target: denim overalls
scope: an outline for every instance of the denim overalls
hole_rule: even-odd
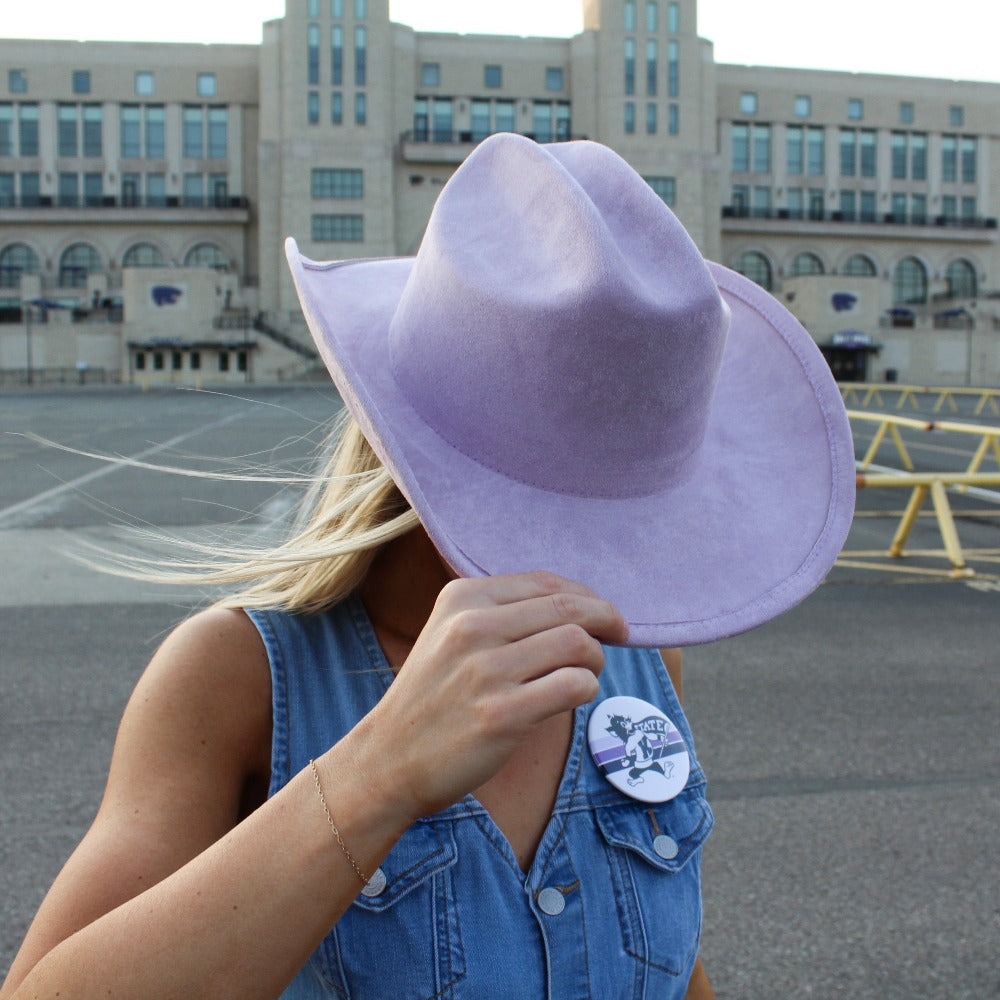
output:
[[[313,998],[511,1000],[669,1000],[683,997],[698,949],[701,922],[700,849],[714,824],[688,725],[656,651],[608,647],[598,700],[624,693],[656,704],[680,728],[691,756],[691,777],[678,798],[653,806],[629,798],[608,784],[590,758],[585,734],[591,705],[577,708],[570,750],[551,817],[527,876],[521,870],[507,841],[484,808],[471,796],[413,825],[396,844],[373,877],[284,994],[286,1000]],[[272,670],[274,718],[270,796],[347,733],[386,691],[393,677],[361,602],[353,597],[324,615],[249,612],[265,643]]]

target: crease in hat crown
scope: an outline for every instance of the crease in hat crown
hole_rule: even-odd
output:
[[[626,163],[597,143],[576,142],[542,146],[514,134],[498,134],[482,142],[450,179],[439,198],[389,328],[390,366],[400,390],[424,422],[449,444],[467,456],[515,480],[558,493],[611,497],[649,495],[685,478],[704,435],[729,324],[729,311],[697,248],[668,207]]]

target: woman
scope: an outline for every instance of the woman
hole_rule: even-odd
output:
[[[540,146],[515,135],[496,135],[480,145],[443,189],[417,258],[314,264],[289,246],[289,262],[311,330],[352,415],[304,531],[266,559],[228,574],[249,581],[231,600],[180,625],[157,653],[126,708],[99,816],[44,901],[0,996],[422,997],[711,997],[698,957],[701,847],[713,824],[691,735],[664,663],[679,681],[679,653],[647,648],[707,641],[750,628],[793,606],[819,583],[838,553],[852,518],[853,448],[838,391],[810,338],[774,300],[742,278],[705,262],[670,211],[617,155],[593,142]]]

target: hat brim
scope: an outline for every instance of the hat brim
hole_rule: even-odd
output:
[[[463,577],[546,569],[583,583],[618,607],[630,625],[629,646],[665,646],[705,643],[754,628],[794,606],[823,581],[844,543],[853,517],[855,486],[853,440],[836,383],[812,338],[770,294],[737,273],[709,262],[710,270],[733,316],[707,431],[696,468],[685,482],[652,496],[622,499],[594,499],[549,492],[509,478],[459,452],[427,425],[400,391],[389,366],[388,329],[414,260],[405,258],[316,262],[304,257],[290,238],[285,249],[308,325],[341,396],[413,508],[442,556]]]

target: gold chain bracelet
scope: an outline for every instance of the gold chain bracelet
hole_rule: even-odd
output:
[[[356,874],[364,885],[368,885],[369,879],[361,870],[345,843],[332,817],[321,786],[319,770],[314,759],[309,761],[313,775],[317,792],[329,825],[337,841]]]

